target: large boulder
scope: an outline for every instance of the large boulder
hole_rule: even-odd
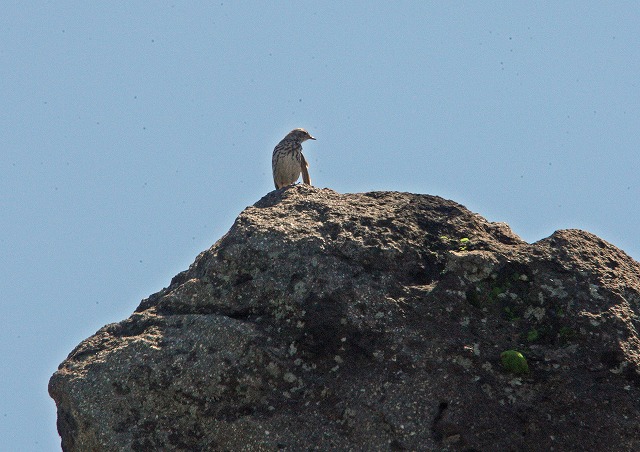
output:
[[[58,429],[66,451],[169,450],[640,450],[640,344],[638,335],[640,307],[640,265],[619,249],[587,232],[566,229],[533,244],[525,243],[503,223],[491,223],[454,202],[431,196],[392,192],[346,194],[300,185],[272,192],[240,214],[229,232],[162,290],[144,300],[128,320],[106,326],[76,347],[51,378],[49,390],[58,407]]]

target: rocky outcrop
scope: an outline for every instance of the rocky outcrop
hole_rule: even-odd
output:
[[[491,223],[453,202],[433,196],[388,192],[342,195],[330,190],[300,185],[271,193],[241,213],[231,230],[161,291],[144,300],[128,320],[106,326],[75,348],[51,378],[49,390],[58,407],[58,426],[64,450],[467,450],[640,450],[640,345],[638,334],[640,307],[640,265],[621,251],[590,233],[566,229],[533,244],[525,243],[504,224]],[[526,359],[526,366],[514,367],[505,358]]]

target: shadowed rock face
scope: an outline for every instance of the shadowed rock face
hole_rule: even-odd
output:
[[[231,230],[161,291],[144,300],[128,320],[106,326],[75,348],[50,380],[49,390],[58,407],[58,426],[64,450],[631,450],[640,448],[639,355],[640,265],[620,250],[587,232],[566,229],[531,245],[523,241],[504,224],[491,223],[453,202],[431,196],[389,192],[342,195],[330,190],[300,185],[271,193],[241,213]],[[527,357],[529,374],[516,374],[502,368],[500,354],[515,349]]]

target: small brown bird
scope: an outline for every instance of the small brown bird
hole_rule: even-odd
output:
[[[309,139],[316,140],[305,129],[297,128],[288,133],[275,147],[272,156],[272,168],[275,187],[279,189],[286,186],[294,184],[302,173],[304,183],[311,186],[311,182],[308,171],[308,165],[302,153],[302,147],[301,143]]]

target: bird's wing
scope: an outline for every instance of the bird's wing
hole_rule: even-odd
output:
[[[301,154],[301,167],[303,182],[308,185],[311,185],[310,174],[309,176],[308,167],[309,166],[303,154]]]

